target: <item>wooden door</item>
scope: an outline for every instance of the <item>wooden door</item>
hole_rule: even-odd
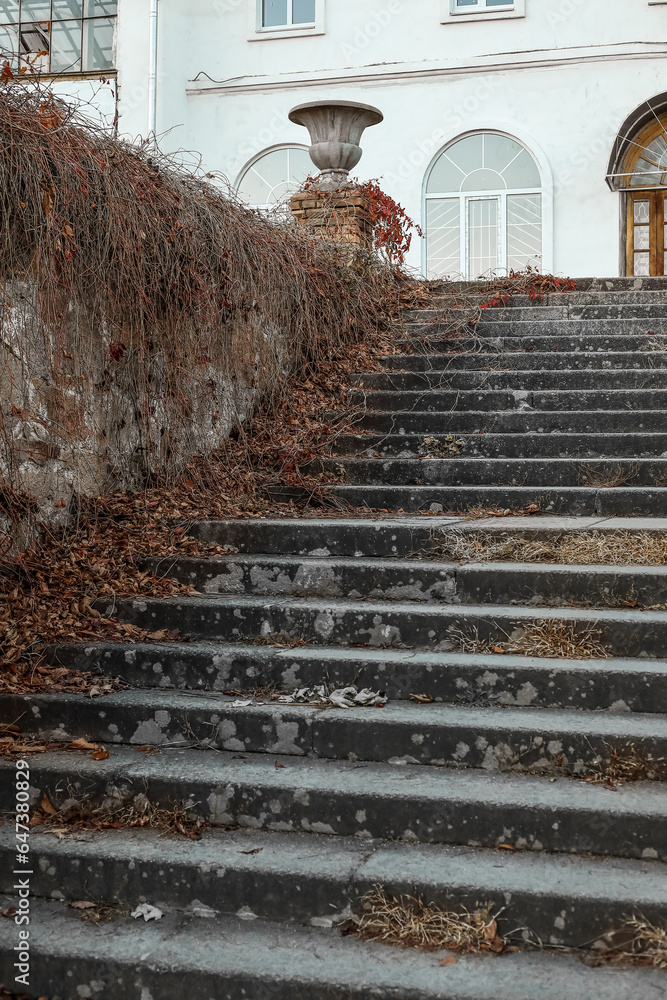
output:
[[[626,275],[631,276],[663,276],[665,272],[665,261],[667,246],[667,190],[652,190],[627,192],[627,256]]]

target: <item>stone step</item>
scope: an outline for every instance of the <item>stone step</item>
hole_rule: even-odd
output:
[[[618,859],[558,858],[546,855],[427,845],[397,845],[381,841],[248,831],[208,831],[199,842],[171,841],[151,830],[102,831],[89,841],[58,840],[35,832],[30,839],[41,860],[30,884],[34,896],[51,898],[64,888],[66,901],[111,901],[133,909],[142,901],[191,916],[208,909],[209,918],[252,914],[256,919],[329,929],[362,912],[361,898],[379,885],[396,898],[415,895],[445,910],[476,910],[482,898],[499,913],[498,929],[501,936],[525,927],[526,935],[561,947],[578,948],[619,929],[631,912],[641,911],[646,919],[660,922],[667,885],[667,875],[661,862]],[[16,844],[8,825],[0,833],[0,857],[3,863],[0,890],[11,895]]]
[[[547,335],[579,336],[640,335],[654,334],[658,336],[667,332],[667,308],[661,317],[638,319],[627,318],[619,319],[541,319],[538,313],[531,319],[511,319],[509,311],[506,318],[489,318],[486,313],[474,328],[477,336],[510,336],[519,337]],[[404,328],[412,338],[426,338],[440,334],[450,334],[455,325],[448,317],[443,318],[441,313],[424,311],[414,323],[407,322]],[[461,325],[460,329],[463,333],[466,329]]]
[[[663,296],[662,301],[650,303],[624,302],[572,303],[567,296],[564,301],[542,304],[538,306],[512,305],[512,300],[505,306],[489,307],[481,311],[482,322],[487,323],[498,321],[609,320],[646,319],[667,324],[667,297]],[[411,313],[406,318],[417,322],[442,315],[442,310],[424,310]],[[452,314],[457,315],[458,309]],[[465,309],[459,311],[464,314]]]
[[[609,486],[630,484],[634,487],[667,485],[667,459],[657,458],[634,461],[618,456],[606,459],[530,458],[469,458],[464,456],[451,458],[395,459],[335,458],[312,461],[306,468],[311,473],[332,472],[343,476],[346,483],[354,484],[467,486],[487,484],[521,486],[573,486],[584,485]]]
[[[194,586],[197,591],[206,594],[252,594],[358,598],[372,596],[385,600],[450,601],[455,599],[457,566],[451,562],[349,557],[323,557],[280,555],[249,555],[245,554],[214,558],[178,557],[141,559],[141,567],[160,577],[166,576]]]
[[[562,708],[649,713],[662,713],[667,699],[667,662],[642,659],[566,660],[511,655],[417,652],[413,651],[316,646],[289,648],[193,642],[161,644],[77,644],[49,648],[51,662],[119,678],[134,687],[205,691],[256,691],[258,686],[285,692],[326,683],[331,689],[353,686],[384,691],[391,701],[407,701],[414,694],[426,695],[436,702]]]
[[[464,565],[421,557],[412,559],[265,555],[233,555],[226,557],[207,558],[187,557],[149,558],[141,561],[142,567],[159,577],[168,577],[193,586],[201,593],[212,595],[253,595],[390,600],[447,603],[510,603],[599,605],[620,606],[630,599],[642,607],[667,603],[667,566],[587,566],[509,563],[484,563]]]
[[[461,517],[400,515],[387,517],[311,518],[267,518],[247,520],[241,519],[196,522],[188,527],[188,534],[204,542],[224,546],[231,552],[321,557],[334,556],[372,557],[429,555],[452,537],[466,531],[483,532],[491,538],[515,535],[532,538],[551,539],[593,529],[611,533],[622,531],[646,531],[667,534],[667,518],[635,519],[627,520],[601,516],[561,517],[552,516],[499,518],[491,516],[481,520],[465,520]]]
[[[558,319],[564,317],[592,319],[601,318],[640,318],[658,316],[667,317],[667,297],[664,291],[637,293],[611,293],[591,292],[546,294],[541,302],[531,301],[528,296],[514,295],[504,304],[493,306],[487,304],[494,298],[493,294],[471,296],[467,302],[457,302],[449,296],[435,297],[430,306],[405,311],[403,317],[408,322],[418,322],[438,318],[444,314],[455,316],[475,310],[484,305],[488,307],[481,310],[485,320],[510,314],[527,318]]]
[[[461,517],[389,517],[385,519],[361,518],[330,518],[325,516],[314,519],[288,519],[272,518],[247,520],[209,521],[196,522],[188,527],[188,533],[202,542],[226,546],[231,552],[296,555],[309,555],[314,557],[345,556],[378,556],[405,555],[432,547],[434,537],[446,527],[459,522]]]
[[[522,511],[531,506],[536,506],[542,514],[575,517],[597,516],[628,519],[637,518],[662,518],[667,516],[667,489],[658,487],[624,487],[606,488],[571,486],[429,486],[345,485],[328,487],[328,495],[344,502],[356,509],[364,507],[379,511],[427,512],[431,513],[446,512],[459,513],[472,510],[506,511],[510,514]]]
[[[501,966],[487,957],[459,956],[451,969],[438,966],[446,951],[427,952],[362,942],[334,931],[283,926],[235,918],[195,919],[189,914],[168,913],[161,921],[146,923],[123,917],[99,926],[78,920],[63,902],[34,903],[34,926],[31,930],[31,988],[43,994],[71,996],[72,981],[81,984],[77,997],[119,997],[146,1000],[180,1000],[184,997],[251,998],[262,1000],[364,1000],[375,995],[399,1000],[441,1000],[445,988],[448,1000],[574,1000],[595,996],[595,1000],[626,1000],[627,996],[659,997],[665,974],[659,970],[591,968],[576,958],[544,953],[504,955]],[[0,927],[0,970],[4,982],[13,982],[16,935],[15,925],[6,919]]]
[[[369,410],[354,420],[354,431],[375,431],[384,438],[388,435],[407,436],[418,435],[422,438],[440,433],[451,434],[490,434],[521,435],[534,433],[545,434],[622,434],[643,432],[646,436],[655,433],[664,434],[667,429],[667,416],[663,410],[548,410],[525,410],[501,411],[434,412],[430,411],[388,412]],[[345,441],[347,435],[339,435],[337,442]],[[363,440],[358,433],[349,436]],[[326,416],[332,420],[336,415],[332,413]]]
[[[157,807],[171,809],[179,802],[212,824],[250,829],[398,840],[415,843],[468,845],[477,848],[511,844],[520,849],[563,854],[589,854],[651,860],[667,858],[664,817],[667,812],[667,785],[657,782],[624,784],[614,793],[604,786],[566,777],[558,778],[491,771],[313,759],[302,757],[175,749],[148,756],[132,748],[114,747],[108,759],[101,761],[64,751],[42,753],[30,758],[31,801],[37,803],[46,793],[55,808],[81,800],[88,808],[119,807],[141,794]],[[14,807],[14,763],[3,759],[0,763],[0,811],[9,813]]]
[[[652,357],[664,353],[662,347],[652,347],[653,344],[662,344],[665,335],[651,335],[646,332],[627,335],[620,331],[602,335],[551,333],[547,323],[544,333],[537,336],[516,334],[498,335],[492,326],[482,330],[455,332],[448,326],[434,327],[428,335],[408,335],[394,339],[392,346],[396,349],[394,353],[377,359],[385,367],[391,367],[394,359],[398,360],[418,356],[430,357],[434,364],[442,364],[439,355],[458,355],[463,352],[510,351],[539,354],[550,351],[565,354],[586,351],[596,353],[604,351],[640,351]],[[600,346],[606,342],[606,349]]]
[[[504,643],[514,630],[538,622],[565,622],[579,633],[594,629],[612,656],[662,658],[667,640],[667,611],[599,610],[568,608],[561,609],[501,606],[420,604],[371,600],[361,601],[235,596],[231,597],[197,597],[157,599],[99,599],[95,605],[103,614],[116,616],[121,620],[147,629],[178,628],[184,635],[238,642],[259,637],[269,643],[273,637],[279,645],[288,640],[306,644],[344,646],[357,643],[374,648],[423,648],[446,651],[456,648],[449,635],[452,628],[473,632],[488,645]]]
[[[608,388],[614,372],[595,376],[596,383],[606,388],[581,388],[529,389],[525,387],[526,373],[519,375],[508,373],[506,380],[514,384],[512,389],[441,389],[429,391],[376,391],[350,390],[348,397],[349,403],[378,411],[427,411],[431,412],[454,411],[503,411],[530,408],[537,410],[667,410],[667,389],[625,388]],[[589,378],[585,373],[572,373],[576,379]],[[503,373],[485,378],[502,379]],[[652,373],[641,373],[640,380]],[[537,372],[538,380],[547,377]],[[659,372],[655,372],[659,379],[665,377]],[[457,377],[452,374],[450,382]]]
[[[437,300],[432,307],[406,311],[402,316],[408,326],[438,321],[444,322],[467,318],[468,314],[475,318],[480,317],[485,322],[510,320],[515,321],[614,320],[636,319],[667,320],[667,298],[663,295],[661,299],[648,302],[625,301],[625,297],[615,301],[572,302],[570,297],[546,300],[539,304],[529,304],[524,298],[511,299],[504,305],[490,306],[487,299],[476,300],[464,305],[453,305],[446,300]]]
[[[665,390],[667,386],[667,372],[664,368],[622,369],[618,368],[577,370],[561,368],[541,370],[535,367],[537,360],[533,354],[529,357],[531,369],[519,370],[510,367],[459,371],[452,369],[421,373],[413,372],[369,373],[363,376],[363,390],[353,387],[349,393],[350,403],[361,404],[364,393],[368,396],[366,405],[377,408],[376,400],[385,398],[376,394],[394,392],[402,397],[405,392],[424,392],[485,389],[491,391],[508,390],[538,392],[543,391],[602,390]]]
[[[422,704],[405,701],[390,702],[383,707],[331,708],[286,705],[259,700],[240,706],[235,696],[155,689],[117,692],[97,699],[71,694],[0,695],[4,718],[22,719],[24,736],[67,743],[81,738],[112,746],[183,748],[290,757],[313,757],[320,760],[369,762],[561,775],[587,776],[598,771],[614,748],[620,752],[630,744],[643,761],[659,760],[667,757],[667,703],[662,700],[662,713],[598,712],[528,707]]]
[[[46,793],[56,808],[73,799],[95,808],[106,802],[107,808],[132,801],[136,795],[144,795],[155,805],[167,809],[180,802],[212,824],[245,828],[439,844],[456,844],[487,848],[509,843],[520,849],[570,854],[593,854],[652,860],[667,857],[664,817],[667,807],[667,786],[657,783],[623,784],[615,794],[602,785],[572,779],[486,771],[344,761],[325,761],[306,758],[193,750],[169,750],[150,757],[131,748],[116,747],[106,761],[96,761],[64,751],[43,753],[31,759],[30,776],[36,802]],[[0,802],[5,813],[13,808],[13,763],[1,759]]]
[[[567,353],[555,351],[529,352],[505,352],[495,353],[475,351],[465,353],[446,355],[440,354],[435,357],[436,367],[420,372],[410,370],[366,373],[352,376],[352,384],[374,385],[379,378],[378,388],[385,387],[383,383],[390,379],[397,381],[398,387],[402,387],[401,379],[413,378],[417,385],[428,384],[428,380],[451,371],[461,372],[466,371],[514,371],[523,373],[529,371],[546,371],[569,372],[583,370],[606,374],[610,370],[664,370],[667,366],[667,351],[588,352],[584,351]]]
[[[414,354],[407,353],[386,355],[378,360],[385,369],[426,370],[441,368],[449,364],[450,359],[466,351],[486,352],[525,353],[540,356],[548,352],[567,355],[583,353],[598,354],[632,352],[641,352],[650,358],[661,355],[662,351],[650,349],[648,345],[656,339],[645,336],[551,336],[546,335],[538,337],[481,337],[463,336],[454,338],[426,340],[415,338],[397,341],[408,349],[420,351]]]
[[[570,292],[557,291],[547,292],[543,298],[561,298],[565,295],[569,298],[595,293],[602,294],[605,299],[613,300],[621,296],[661,295],[667,288],[667,280],[663,277],[595,277],[585,276],[574,278],[576,289]],[[480,292],[487,296],[500,293],[489,291],[490,284],[483,280],[460,280],[454,281],[442,279],[431,283],[431,290],[445,297],[450,297],[454,294],[470,294]],[[528,300],[527,294],[522,297]],[[521,296],[513,296],[514,299]]]
[[[391,457],[414,458],[430,455],[434,457],[448,457],[531,458],[607,458],[611,456],[629,458],[667,457],[667,433],[638,432],[635,424],[633,433],[559,433],[555,432],[493,433],[468,433],[457,435],[450,433],[437,438],[430,434],[412,435],[396,433],[371,435],[343,434],[336,438],[332,451],[337,455],[368,458],[387,458]],[[631,414],[625,415],[626,425],[631,424]],[[661,413],[662,426],[667,425],[667,418]]]

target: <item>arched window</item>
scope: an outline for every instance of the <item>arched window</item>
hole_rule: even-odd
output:
[[[246,204],[259,208],[271,208],[291,193],[299,190],[308,176],[316,172],[307,149],[303,147],[291,146],[272,150],[257,157],[243,172],[236,185],[237,194]]]
[[[455,141],[438,156],[427,175],[425,194],[426,266],[427,277],[462,277],[468,279],[540,265],[542,258],[542,200],[540,171],[531,153],[515,139],[500,133],[484,132],[470,135]]]

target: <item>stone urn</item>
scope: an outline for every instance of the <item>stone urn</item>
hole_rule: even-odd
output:
[[[298,105],[289,112],[289,120],[307,128],[311,137],[310,156],[322,175],[319,187],[323,190],[335,190],[350,186],[348,178],[349,171],[357,165],[362,155],[360,140],[365,128],[383,122],[383,115],[376,107],[354,102],[333,100],[312,102]]]

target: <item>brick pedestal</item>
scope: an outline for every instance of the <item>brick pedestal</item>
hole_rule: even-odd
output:
[[[332,192],[325,192],[314,190],[300,192],[292,196],[290,206],[292,214],[300,223],[307,226],[315,236],[319,236],[369,250],[373,247],[373,226],[370,216],[370,204],[365,194],[355,187]]]

